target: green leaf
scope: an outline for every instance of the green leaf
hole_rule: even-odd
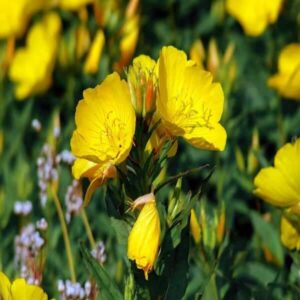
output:
[[[123,296],[114,282],[110,277],[102,266],[98,263],[96,259],[94,259],[90,253],[83,244],[84,243],[80,243],[80,248],[82,256],[83,256],[84,262],[87,268],[90,273],[95,279],[98,285],[100,291],[100,295],[102,300],[122,300]]]
[[[175,250],[174,263],[171,269],[169,283],[165,298],[165,300],[182,299],[185,293],[187,287],[188,281],[188,274],[189,266],[188,262],[189,246],[189,226],[186,226],[182,233],[181,238],[181,242]]]
[[[204,290],[204,292],[202,298],[204,300],[217,300],[219,299],[218,292],[216,284],[216,275],[214,274],[213,273]]]

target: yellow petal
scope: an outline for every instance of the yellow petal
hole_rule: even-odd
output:
[[[94,2],[94,0],[59,0],[59,6],[64,9],[69,10],[78,10],[82,7],[86,5]]]
[[[10,294],[11,284],[9,280],[4,273],[0,272],[0,299],[6,300],[10,300]]]
[[[279,60],[278,67],[279,70],[277,74],[273,75],[268,81],[269,86],[276,89],[282,96],[286,97],[291,99],[300,100],[300,86],[299,82],[300,78],[300,44],[293,43],[295,44],[290,44],[285,47],[281,52],[279,56]]]
[[[132,145],[132,141],[135,129],[135,115],[133,107],[131,103],[128,87],[125,81],[122,81],[117,73],[113,73],[106,78],[102,83],[93,89],[88,89],[83,92],[84,99],[79,102],[76,109],[75,120],[77,127],[73,134],[71,142],[72,153],[77,157],[86,159],[99,164],[107,163],[118,164],[125,160],[128,155]]]
[[[159,63],[159,85],[160,91],[157,103],[157,111],[159,116],[162,120],[162,125],[171,136],[182,136],[193,145],[201,149],[216,150],[223,150],[226,142],[226,133],[223,127],[219,123],[223,110],[224,96],[220,84],[212,83],[212,75],[187,60],[184,52],[180,51],[173,47],[164,47],[161,52]]]
[[[288,143],[281,148],[277,153],[275,157],[275,167],[268,167],[261,170],[255,178],[254,183],[256,187],[255,192],[258,196],[276,206],[285,207],[296,205],[300,200],[300,139],[296,139],[298,140],[293,144]]]
[[[250,0],[252,1],[244,0],[226,0],[226,9],[230,15],[237,19],[247,34],[253,36],[258,36],[264,32],[268,24],[273,23],[277,20],[280,10],[282,4],[282,0]]]
[[[284,246],[291,250],[295,250],[293,249],[299,250],[300,248],[300,234],[299,230],[295,224],[294,224],[286,218],[283,216],[282,215],[281,222],[281,240]]]
[[[182,137],[185,139],[196,148],[208,150],[214,150],[223,151],[225,147],[226,143],[227,135],[225,129],[219,124],[217,124],[213,127],[207,128],[203,127],[195,128],[191,133],[187,133]]]
[[[17,37],[21,36],[26,30],[27,24],[33,14],[44,6],[47,0],[34,0],[36,1],[28,0],[16,0],[12,1],[0,0],[0,39],[7,38],[12,36]]]
[[[49,13],[39,22],[34,25],[27,36],[26,47],[17,50],[10,67],[9,74],[10,79],[16,83],[16,97],[21,100],[29,96],[39,94],[45,92],[49,87],[52,80],[51,78],[56,57],[57,47],[61,22],[59,16],[54,13]]]
[[[72,167],[72,173],[75,179],[79,180],[80,178],[85,177],[92,178],[97,177],[96,174],[97,170],[102,166],[100,165],[88,160],[79,158],[80,159],[76,159]]]
[[[279,56],[279,60],[278,67],[280,73],[283,73],[290,74],[299,66],[300,62],[300,43],[293,43],[284,47],[281,52]]]
[[[144,269],[145,278],[148,279],[148,274],[152,269],[158,253],[160,240],[160,221],[158,213],[155,202],[149,202],[145,204],[140,213],[130,233],[128,240],[128,248],[127,252],[128,258],[135,261],[138,269]]]

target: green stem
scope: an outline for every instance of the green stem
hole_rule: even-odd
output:
[[[83,207],[80,212],[81,217],[84,224],[85,228],[90,244],[93,249],[96,247],[96,243],[94,238],[93,235],[86,213]]]
[[[71,280],[72,282],[76,282],[75,268],[72,254],[70,241],[66,224],[62,208],[57,194],[54,188],[52,188],[52,191],[54,202],[56,206],[57,211],[60,222],[64,240],[68,262]]]

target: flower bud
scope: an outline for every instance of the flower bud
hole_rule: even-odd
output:
[[[104,33],[102,30],[98,30],[96,34],[88,54],[84,67],[84,72],[88,74],[96,74],[99,68],[99,64],[101,57],[102,52],[105,42],[105,38]]]
[[[195,243],[199,243],[201,239],[201,228],[197,219],[196,213],[194,209],[191,210],[190,221],[190,230],[194,239]]]
[[[159,248],[160,240],[160,234],[161,232],[159,215],[156,206],[154,195],[152,193],[137,199],[138,203],[134,206],[144,205],[129,235],[128,242],[128,247],[127,254],[129,259],[135,261],[138,269],[143,269],[146,281],[148,278],[148,274],[153,268],[154,263],[157,257]]]
[[[149,57],[144,55],[141,55],[133,60],[133,64],[129,67],[128,76],[128,81],[132,102],[137,114],[144,116],[154,111],[157,93],[157,71],[158,73],[156,62]]]

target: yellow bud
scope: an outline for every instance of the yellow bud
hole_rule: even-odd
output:
[[[132,64],[129,68],[127,75],[130,91],[132,103],[137,113],[138,114],[144,116],[151,112],[155,109],[155,105],[157,93],[157,86],[158,68],[156,62],[149,57],[145,55],[140,55],[134,59]]]
[[[217,236],[217,240],[219,244],[223,241],[225,230],[225,217],[226,219],[225,212],[225,207],[224,202],[222,202],[221,207],[218,218],[217,233],[216,231]]]
[[[215,77],[217,73],[218,68],[220,64],[219,57],[218,49],[217,44],[215,39],[211,39],[209,43],[208,53],[207,68],[213,75]]]
[[[205,58],[205,50],[201,40],[199,39],[193,43],[191,48],[190,51],[190,59],[194,61],[199,66],[203,68],[203,62]]]
[[[136,47],[139,33],[139,27],[140,19],[139,15],[135,15],[127,19],[126,17],[126,19],[123,26],[121,30],[120,51],[120,57],[119,61],[115,64],[114,68],[118,71],[122,71],[124,67],[128,64],[132,57]]]
[[[83,24],[79,26],[76,32],[76,58],[79,59],[85,54],[88,49],[90,45],[90,35],[86,25],[83,25]]]
[[[84,72],[89,74],[93,74],[97,72],[99,68],[99,64],[102,52],[105,42],[105,38],[104,33],[102,30],[98,30],[92,44],[86,60],[85,63],[84,68]]]
[[[135,15],[137,11],[139,4],[139,0],[130,0],[127,6],[126,11],[126,17],[129,18]]]
[[[245,163],[243,155],[241,150],[237,145],[235,148],[235,154],[237,166],[240,172],[244,172],[245,170]]]
[[[190,230],[194,239],[195,243],[199,243],[201,239],[201,228],[197,219],[196,213],[194,209],[191,210],[190,221]]]
[[[248,159],[247,170],[249,174],[251,174],[255,172],[258,166],[258,161],[255,154],[255,151],[259,149],[259,134],[257,129],[254,129],[252,136],[252,142],[250,150],[248,154]]]
[[[147,200],[142,209],[129,235],[128,242],[128,247],[127,254],[129,259],[135,261],[138,269],[142,269],[144,271],[145,279],[148,280],[148,274],[153,268],[154,263],[157,257],[159,248],[161,231],[160,226],[160,221],[158,212],[156,206],[155,199],[153,194],[148,194]]]
[[[232,41],[227,47],[224,54],[223,61],[226,64],[228,64],[231,60],[233,56],[235,48],[235,45]]]

